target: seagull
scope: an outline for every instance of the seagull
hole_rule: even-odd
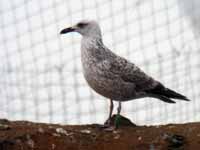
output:
[[[110,109],[108,118],[104,125],[109,125],[112,115],[114,106],[112,101],[118,101],[117,116],[120,116],[121,108],[121,103],[125,101],[148,97],[155,98],[167,103],[175,103],[174,99],[189,101],[187,97],[172,90],[166,87],[160,82],[148,75],[133,63],[126,59],[117,55],[105,46],[102,39],[102,35],[101,30],[99,25],[96,21],[92,20],[84,20],[79,22],[73,26],[66,28],[60,31],[60,34],[65,34],[71,32],[77,32],[82,35],[81,46],[81,59],[83,70],[84,77],[91,88],[98,93],[103,96],[110,100]]]

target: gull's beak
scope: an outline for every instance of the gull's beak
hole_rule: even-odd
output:
[[[66,28],[60,31],[60,34],[64,34],[75,31],[75,28],[73,27],[70,27]]]

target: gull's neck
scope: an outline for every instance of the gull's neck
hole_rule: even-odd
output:
[[[93,49],[98,49],[100,45],[101,46],[104,46],[101,35],[95,35],[91,36],[83,36],[82,39],[81,44],[81,48],[82,50]]]
[[[92,63],[91,64],[104,60],[105,58],[106,49],[102,41],[102,39],[99,35],[99,37],[95,37],[83,36],[81,44],[81,55],[83,64],[88,64]]]

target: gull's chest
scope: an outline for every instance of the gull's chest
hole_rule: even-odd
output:
[[[86,76],[90,76],[94,75],[96,76],[101,69],[103,69],[98,66],[98,64],[100,64],[105,58],[105,56],[102,51],[103,51],[99,45],[93,41],[91,40],[84,40],[86,41],[82,42],[81,49],[81,59],[83,70],[83,72],[86,78]]]
[[[81,57],[83,72],[85,78],[89,85],[94,89],[98,91],[99,88],[102,88],[104,81],[107,80],[105,74],[106,76],[106,72],[104,66],[101,66],[101,65],[104,60],[105,59],[103,54],[97,49],[95,47],[89,48],[88,46],[86,50],[86,47],[82,47],[81,53]]]
[[[106,65],[102,64],[105,62],[98,63],[96,60],[89,58],[82,58],[83,72],[85,78],[90,87],[98,93],[105,97],[110,98],[116,100],[127,100],[133,97],[133,93],[132,93],[134,86],[124,82],[122,82],[118,75],[113,73],[114,72],[109,71],[109,67],[106,62]]]
[[[97,76],[99,71],[98,62],[94,57],[87,53],[82,53],[81,56],[82,67],[83,69],[83,73],[86,79],[89,80],[91,78],[93,77],[91,76]]]

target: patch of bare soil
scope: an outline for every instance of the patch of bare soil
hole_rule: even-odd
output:
[[[133,124],[127,119],[122,117],[120,124],[121,125],[118,130],[111,131],[107,131],[96,124],[90,125],[65,125],[49,124],[35,123],[23,121],[10,121],[3,119],[0,120],[0,150],[196,150],[200,149],[200,123],[176,124],[172,124],[160,126],[137,126]]]

